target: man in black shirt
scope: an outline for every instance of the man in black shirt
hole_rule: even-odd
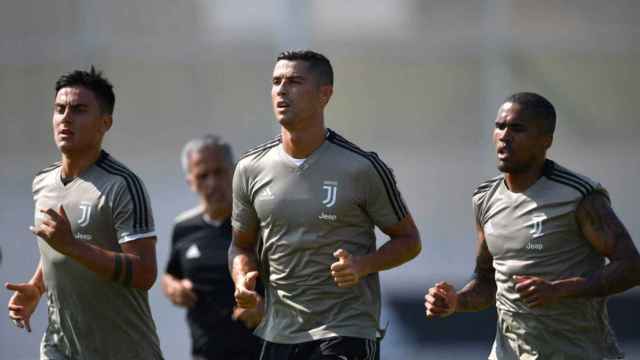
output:
[[[227,262],[227,253],[231,240],[230,218],[232,206],[232,178],[234,165],[231,147],[212,134],[187,142],[182,152],[182,164],[190,189],[199,195],[200,205],[177,216],[172,236],[171,254],[162,283],[164,293],[175,305],[187,308],[187,318],[192,338],[193,360],[224,359],[234,360],[257,359],[261,340],[251,334],[251,330],[257,326],[262,316],[262,307],[250,310],[235,307],[234,292],[235,288],[228,271]]]

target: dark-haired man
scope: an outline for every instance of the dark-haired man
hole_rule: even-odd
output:
[[[158,338],[150,310],[147,291],[156,280],[155,232],[150,203],[143,183],[133,172],[102,150],[102,139],[111,126],[115,97],[108,80],[92,67],[90,71],[74,71],[59,78],[56,85],[53,119],[54,140],[62,160],[38,172],[33,181],[33,193],[35,204],[35,221],[31,231],[39,238],[40,260],[36,271],[30,282],[4,285],[15,292],[9,302],[9,316],[17,325],[30,331],[30,318],[43,294],[47,295],[48,325],[41,344],[40,359],[162,359]]]
[[[261,354],[261,360],[332,359],[374,359],[378,354],[376,338],[379,334],[380,290],[378,272],[398,266],[415,257],[421,250],[419,234],[399,192],[392,171],[372,152],[366,152],[325,126],[323,112],[333,92],[333,73],[330,63],[323,55],[310,51],[288,51],[278,55],[272,78],[272,103],[275,116],[281,127],[281,136],[246,153],[237,165],[233,185],[233,241],[229,251],[229,263],[236,288],[236,301],[240,307],[253,308],[259,299],[254,289],[258,275],[266,285],[266,302],[265,317],[255,332],[265,340]],[[378,227],[391,238],[377,250],[374,226]],[[256,253],[259,238],[260,242],[259,262]]]
[[[640,283],[640,257],[627,231],[612,209],[607,191],[599,184],[548,159],[546,153],[552,143],[556,119],[554,107],[547,99],[535,93],[517,93],[507,98],[498,111],[493,138],[496,148],[498,169],[504,174],[482,183],[472,195],[478,239],[474,279],[458,292],[449,284],[440,281],[424,296],[427,318],[447,316],[455,312],[478,311],[495,304],[498,312],[497,333],[489,359],[534,359],[595,360],[623,358],[609,324],[606,306],[607,296],[624,291]]]
[[[192,355],[194,360],[255,360],[259,354],[260,342],[251,332],[261,320],[262,305],[251,310],[235,307],[234,288],[227,265],[227,251],[231,242],[232,182],[234,162],[231,146],[216,135],[207,135],[190,140],[183,148],[181,160],[189,188],[199,196],[199,206],[178,215],[172,234],[170,256],[162,282],[163,291],[173,304],[187,309],[187,319],[192,339]]]

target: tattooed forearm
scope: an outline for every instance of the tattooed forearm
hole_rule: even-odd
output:
[[[493,266],[493,258],[489,251],[482,231],[479,231],[478,246],[476,261],[473,278],[458,294],[458,305],[456,310],[462,312],[479,311],[489,307],[495,303],[496,290],[495,275],[495,270]]]
[[[133,263],[131,259],[127,256],[123,254],[117,254],[114,259],[114,270],[112,278],[113,281],[122,283],[124,286],[129,287],[132,285],[133,273]]]

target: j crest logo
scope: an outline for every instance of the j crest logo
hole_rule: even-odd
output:
[[[338,182],[334,181],[324,181],[323,184],[323,189],[326,193],[326,196],[322,202],[325,207],[330,208],[334,206],[336,202],[336,196],[337,192]]]
[[[529,232],[532,237],[529,241],[527,245],[527,250],[543,250],[544,246],[540,238],[545,234],[543,228],[543,221],[547,219],[547,216],[543,213],[534,213],[532,216],[531,228]]]
[[[80,219],[76,222],[82,227],[84,227],[89,224],[91,216],[91,211],[92,207],[91,203],[82,201],[79,206],[82,212]]]

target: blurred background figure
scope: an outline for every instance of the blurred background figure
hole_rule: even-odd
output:
[[[251,334],[262,318],[262,306],[249,310],[234,307],[235,301],[233,296],[234,288],[227,266],[227,253],[231,240],[231,226],[230,221],[232,202],[231,192],[234,163],[231,146],[215,135],[206,135],[188,142],[182,150],[181,161],[189,188],[199,196],[199,206],[182,213],[176,218],[171,239],[171,249],[166,271],[162,279],[162,287],[165,294],[172,303],[187,309],[187,321],[191,334],[193,359],[202,360],[225,359],[234,360],[257,359],[259,348],[259,339]]]

